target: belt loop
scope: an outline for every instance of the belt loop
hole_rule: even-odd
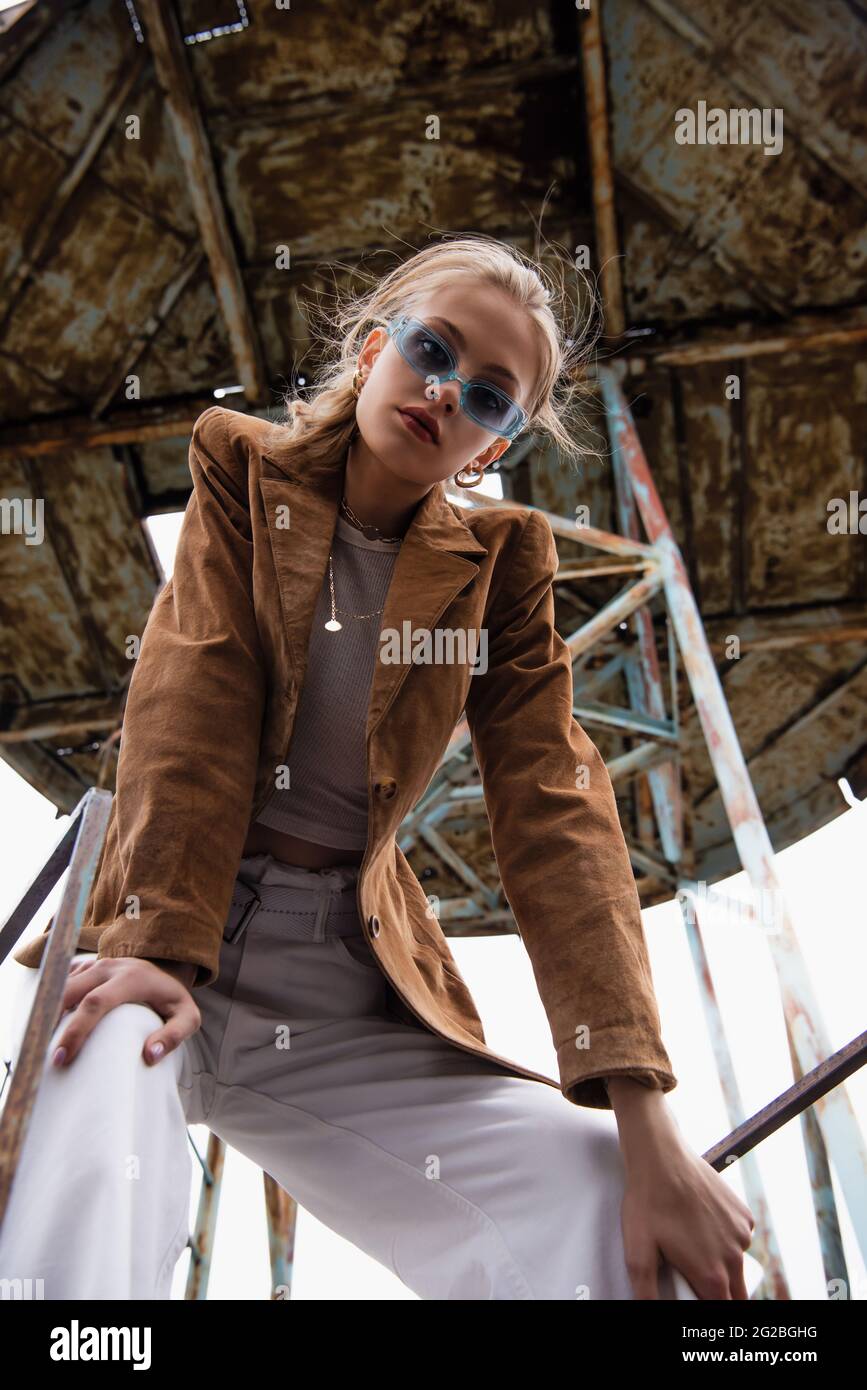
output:
[[[322,942],[325,938],[325,922],[330,909],[335,889],[334,883],[335,875],[333,869],[322,874],[322,884],[320,890],[320,899],[314,926],[313,937],[313,942]]]
[[[241,883],[250,890],[252,896],[247,903],[237,925],[223,938],[230,943],[235,943],[239,938],[261,906],[261,898],[256,888],[238,875],[236,881]]]

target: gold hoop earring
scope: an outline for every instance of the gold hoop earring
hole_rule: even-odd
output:
[[[356,399],[359,398],[363,381],[360,370],[358,368],[354,374],[352,381],[352,391]]]
[[[463,488],[472,488],[480,484],[484,475],[484,468],[476,469],[470,467],[467,471],[469,476],[474,477],[474,481],[462,481],[461,475],[465,472],[464,468],[460,469],[458,473],[454,475],[454,482],[459,486]]]

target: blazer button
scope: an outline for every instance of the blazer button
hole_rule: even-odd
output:
[[[380,934],[380,923],[379,918],[375,915],[371,915],[368,919],[368,925],[373,936],[376,937]]]
[[[390,799],[396,794],[397,788],[397,784],[395,778],[384,778],[383,780],[375,783],[374,788],[378,796],[382,799]]]

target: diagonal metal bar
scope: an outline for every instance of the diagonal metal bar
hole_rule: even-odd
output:
[[[620,593],[566,639],[566,643],[573,658],[594,644],[601,636],[615,628],[643,604],[648,602],[662,586],[662,573],[655,570],[644,578]]]
[[[196,1150],[203,1171],[195,1227],[188,1243],[191,1253],[184,1298],[190,1301],[203,1301],[207,1299],[207,1294],[224,1170],[226,1145],[214,1132],[209,1135],[206,1161],[202,1162]]]
[[[143,31],[153,59],[153,68],[164,98],[202,242],[210,266],[214,287],[238,375],[249,403],[267,398],[267,377],[256,320],[250,306],[214,164],[211,148],[197,100],[174,5],[167,0],[139,0]]]
[[[696,908],[698,897],[691,882],[681,879],[678,885],[677,899],[681,908],[685,931],[699,988],[705,1023],[713,1048],[729,1124],[735,1129],[744,1122],[745,1112],[719,1003],[712,977]],[[769,1289],[775,1302],[791,1298],[762,1178],[753,1154],[746,1156],[742,1173],[747,1204],[755,1217],[756,1226],[750,1251],[765,1268]]]
[[[800,950],[775,866],[773,850],[680,553],[660,499],[618,379],[614,370],[605,367],[599,371],[611,437],[622,454],[642,521],[663,567],[668,607],[738,853],[756,896],[767,892],[778,906],[776,920],[766,935],[779,979],[784,1015],[797,1070],[806,1073],[818,1066],[833,1051]],[[864,1183],[865,1143],[845,1087],[839,1086],[816,1103],[823,1144],[831,1151],[863,1256],[867,1252],[867,1188]],[[827,1220],[817,1222],[827,1277],[839,1277],[835,1240],[826,1238]],[[836,1204],[831,1187],[815,1193],[816,1209],[825,1216]]]
[[[659,743],[649,743],[640,745],[612,760],[607,765],[608,773],[613,783],[643,772],[657,765],[664,764],[678,754]]]
[[[653,621],[649,608],[645,606],[635,612],[631,621],[638,640],[638,662],[628,671],[627,680],[632,704],[637,710],[663,720],[666,712]],[[648,779],[653,808],[665,857],[672,863],[680,862],[683,850],[683,809],[679,769],[678,765],[671,764],[653,770]],[[618,448],[612,442],[611,455],[619,521],[624,532],[635,540],[639,537],[639,522],[628,474]]]
[[[539,507],[527,507],[528,510],[540,512],[549,523],[555,535],[619,556],[643,558],[650,567],[655,560],[653,547],[643,542],[592,527],[581,525],[558,514]],[[458,489],[446,490],[447,499],[465,507],[480,508],[514,508],[514,502],[485,495],[478,496],[470,500],[460,494]]]
[[[677,736],[673,726],[668,721],[654,719],[633,709],[613,706],[594,701],[582,700],[574,706],[575,717],[583,721],[620,729],[629,734],[637,734],[648,738],[662,740],[673,744],[677,742]]]
[[[792,1119],[836,1090],[841,1090],[846,1079],[867,1064],[867,1032],[864,1032],[822,1062],[762,1109],[702,1155],[718,1171],[723,1171],[730,1162],[741,1157]]]
[[[295,1263],[295,1248],[298,1206],[294,1198],[279,1185],[268,1173],[263,1170],[263,1177],[271,1275],[271,1301],[284,1301],[290,1299]]]
[[[485,884],[470,866],[432,825],[428,820],[419,825],[419,834],[434,851],[464,882],[477,898],[488,907],[492,909],[498,907],[498,895]]]

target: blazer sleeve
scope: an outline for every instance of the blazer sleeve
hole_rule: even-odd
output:
[[[160,592],[148,618],[127,696],[113,805],[112,844],[95,884],[91,917],[102,927],[97,958],[129,956],[161,958],[198,965],[195,987],[211,984],[217,977],[222,936],[252,803],[266,690],[265,666],[252,602],[252,540],[244,440],[229,440],[226,410],[216,406],[205,410],[195,423],[188,455],[193,487],[180,530],[172,576]]]
[[[598,750],[574,718],[572,666],[568,646],[555,629],[552,580],[559,564],[554,534],[545,516],[531,510],[505,567],[505,578],[489,612],[487,669],[473,676],[465,709],[489,817],[493,848],[502,884],[530,960],[555,1045],[562,1092],[573,1103],[600,1108],[612,1108],[602,1078],[615,1074],[630,1076],[652,1089],[671,1091],[677,1083],[662,1039],[638,895],[611,781]]]

